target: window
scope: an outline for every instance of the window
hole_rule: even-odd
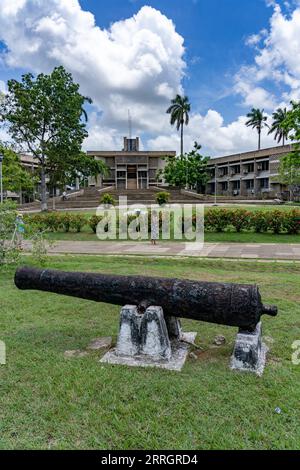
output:
[[[261,189],[269,189],[269,178],[262,178],[260,181],[260,185]]]
[[[244,173],[249,173],[254,172],[254,163],[251,163],[244,165]]]
[[[240,172],[240,165],[235,165],[231,167],[231,172],[233,175],[241,173]]]
[[[269,161],[265,161],[261,163],[262,167],[262,171],[269,171]]]
[[[238,180],[239,181],[234,181],[233,184],[233,189],[235,190],[239,190],[240,188],[240,181]]]
[[[269,161],[265,161],[259,162],[258,160],[257,165],[258,172],[259,171],[269,171]]]
[[[228,167],[221,167],[223,168],[219,168],[219,173],[220,177],[222,177],[228,175]]]
[[[228,182],[223,182],[222,181],[221,186],[222,191],[227,191],[228,189]]]
[[[246,188],[247,190],[251,190],[254,189],[254,180],[246,180]]]

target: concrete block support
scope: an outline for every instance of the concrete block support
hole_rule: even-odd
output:
[[[234,349],[231,361],[231,368],[236,370],[253,372],[258,375],[262,375],[265,364],[267,348],[262,341],[262,327],[260,321],[253,332],[244,331],[240,331],[237,335]]]

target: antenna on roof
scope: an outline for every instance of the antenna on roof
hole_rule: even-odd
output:
[[[128,109],[128,119],[129,135],[129,139],[132,139],[132,120],[131,116],[130,109]]]

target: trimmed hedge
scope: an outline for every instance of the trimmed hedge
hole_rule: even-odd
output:
[[[205,228],[211,231],[220,232],[234,228],[236,232],[241,232],[243,230],[253,230],[258,233],[269,232],[269,231],[278,234],[284,232],[291,234],[296,234],[300,232],[300,210],[296,209],[282,211],[277,209],[273,210],[264,210],[250,211],[240,208],[233,209],[209,208],[205,213]]]
[[[215,207],[205,210],[205,230],[215,232],[233,231],[240,232],[250,230],[259,233],[271,232],[277,234],[282,233],[295,234],[300,233],[300,209],[293,209],[284,211],[278,210],[265,210],[249,211],[242,208],[230,209]],[[71,231],[79,233],[85,226],[89,227],[95,233],[99,222],[103,219],[103,216],[98,216],[94,215],[89,217],[79,213],[47,212],[49,213],[26,214],[23,221],[32,223],[42,231],[46,231],[53,232],[62,231],[67,233]],[[128,226],[138,215],[128,215],[127,222]],[[149,211],[148,220],[148,226],[150,232],[151,230],[151,215]],[[196,221],[194,215],[191,222],[195,225]],[[162,223],[160,212],[160,227]],[[119,218],[116,225],[119,226]]]

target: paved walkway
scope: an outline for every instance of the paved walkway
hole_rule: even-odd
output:
[[[288,260],[300,260],[300,244],[262,244],[216,243],[205,243],[203,247],[194,249],[195,245],[191,244],[191,249],[188,248],[185,243],[167,242],[163,242],[155,246],[151,246],[150,242],[109,242],[59,241],[55,241],[53,246],[49,247],[49,253],[54,254],[62,254],[66,253],[73,254],[90,254],[101,255],[105,254],[116,255],[149,255],[155,256],[159,255],[168,256],[177,256],[175,255],[215,258],[263,259]],[[25,242],[25,249],[30,247],[27,241]]]

